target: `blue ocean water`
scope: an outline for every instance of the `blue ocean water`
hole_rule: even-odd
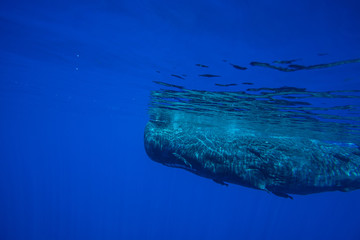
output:
[[[225,187],[182,170],[169,168],[151,161],[145,152],[143,144],[144,127],[149,118],[147,111],[151,92],[160,87],[152,81],[160,81],[183,86],[189,89],[216,91],[244,91],[249,88],[277,88],[288,86],[319,92],[360,89],[360,62],[326,68],[286,72],[250,65],[253,61],[270,63],[283,60],[300,59],[294,63],[308,66],[360,58],[360,4],[356,1],[284,1],[232,1],[204,0],[188,1],[80,1],[3,1],[0,6],[0,239],[279,239],[360,239],[359,223],[360,219],[360,191],[323,193],[303,196],[294,196],[294,200],[285,199],[260,191],[234,185]],[[360,106],[359,98],[344,99],[328,99],[316,103],[326,106]],[[237,86],[221,88],[214,83],[222,84],[237,83]],[[221,75],[221,78],[203,78],[199,74]],[[229,63],[247,67],[245,71],[233,68]],[[208,71],[194,65],[203,64],[209,66]],[[250,87],[242,82],[252,82]],[[185,76],[181,79],[172,75]]]

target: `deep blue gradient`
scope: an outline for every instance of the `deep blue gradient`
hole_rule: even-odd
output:
[[[270,69],[253,67],[245,71],[237,70],[224,63],[223,59],[248,67],[250,61],[270,61],[301,58],[304,64],[310,65],[360,57],[360,6],[358,1],[331,1],[319,0],[287,1],[283,0],[269,1],[196,0],[168,1],[9,1],[3,0],[0,4],[0,239],[203,239],[360,239],[360,191],[325,193],[306,196],[295,196],[294,200],[283,199],[263,192],[233,185],[226,187],[184,171],[165,167],[150,160],[146,155],[143,145],[143,130],[148,119],[147,112],[150,91],[159,87],[151,82],[157,80],[183,85],[189,88],[215,90],[214,83],[254,82],[256,87],[305,87],[312,91],[360,89],[360,64],[350,64],[327,69],[286,73]],[[195,76],[204,70],[193,67],[196,62],[212,66],[210,73],[223,75],[221,79],[204,79]],[[190,76],[187,80],[175,79],[171,74],[186,74]],[[245,90],[248,86],[240,85],[231,90]],[[328,53],[324,57],[317,53]]]

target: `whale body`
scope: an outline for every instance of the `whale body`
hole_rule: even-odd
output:
[[[356,144],[336,144],[300,136],[273,134],[260,131],[250,130],[236,124],[219,119],[202,117],[187,113],[167,110],[167,117],[159,113],[146,124],[144,135],[144,141],[146,153],[153,160],[169,167],[181,168],[203,177],[211,179],[218,183],[225,185],[229,183],[266,191],[282,197],[293,198],[288,194],[309,194],[330,191],[350,191],[360,188],[360,151]]]

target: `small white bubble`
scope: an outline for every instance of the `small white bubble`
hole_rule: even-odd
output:
[[[79,54],[77,54],[76,57],[79,58]]]
[[[78,67],[74,68],[77,70],[78,70]]]

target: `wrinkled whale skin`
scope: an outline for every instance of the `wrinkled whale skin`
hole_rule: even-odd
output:
[[[360,188],[360,152],[358,148],[352,146],[346,147],[306,138],[272,135],[267,135],[262,133],[233,128],[215,128],[211,126],[201,126],[179,122],[149,120],[145,128],[144,137],[145,151],[152,160],[170,167],[181,168],[203,177],[211,179],[220,184],[232,183],[273,193],[278,196],[292,198],[289,194],[308,194],[329,191],[350,191]]]

